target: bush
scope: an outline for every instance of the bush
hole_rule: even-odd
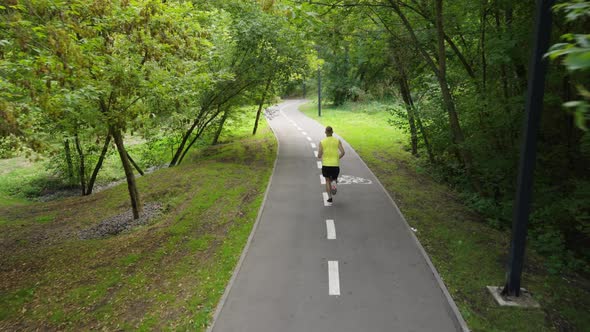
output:
[[[16,156],[20,145],[20,140],[14,135],[10,134],[10,135],[4,137],[0,137],[0,159],[5,159],[12,158]]]

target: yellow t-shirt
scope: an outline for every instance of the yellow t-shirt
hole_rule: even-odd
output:
[[[323,152],[322,159],[322,166],[339,166],[339,140],[334,137],[325,137],[320,143],[322,147]]]

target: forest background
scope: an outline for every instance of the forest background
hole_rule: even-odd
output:
[[[415,157],[415,167],[452,187],[466,204],[491,227],[505,231],[511,227],[530,57],[533,43],[534,1],[483,0],[479,1],[406,0],[274,1],[159,1],[137,0],[103,1],[29,1],[7,0],[0,5],[0,158],[24,156],[45,161],[53,175],[37,184],[28,194],[16,189],[1,198],[10,200],[14,193],[35,196],[48,187],[75,188],[82,195],[91,195],[97,181],[113,181],[109,176],[99,177],[105,159],[118,155],[124,172],[134,218],[140,218],[143,206],[134,173],[150,167],[179,166],[193,147],[216,144],[225,124],[245,114],[247,106],[257,109],[251,121],[254,135],[264,108],[275,103],[277,96],[316,96],[317,80],[321,75],[323,103],[333,105],[374,104],[377,111],[389,114],[389,123],[407,132],[407,148]],[[587,276],[590,271],[590,136],[588,132],[588,70],[590,66],[590,38],[587,30],[590,13],[589,1],[559,1],[554,10],[552,46],[547,56],[548,72],[540,133],[528,243],[531,249],[544,256],[547,269],[555,274]],[[136,164],[126,144],[136,138],[147,144]]]

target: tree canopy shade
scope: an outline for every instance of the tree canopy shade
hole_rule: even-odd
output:
[[[152,97],[163,89],[153,89],[178,76],[181,62],[186,66],[198,66],[199,56],[209,47],[200,24],[208,15],[195,10],[189,2],[172,2],[165,4],[153,1],[115,1],[106,3],[81,1],[45,2],[20,2],[2,9],[7,22],[3,26],[12,38],[6,40],[3,62],[3,71],[12,72],[19,71],[20,75],[5,75],[16,91],[11,97],[15,107],[28,110],[34,120],[36,133],[60,133],[67,140],[73,135],[79,155],[81,186],[85,188],[84,152],[80,142],[83,135],[89,138],[100,133],[106,142],[104,152],[112,135],[120,156],[127,180],[135,218],[139,217],[141,205],[129,156],[125,148],[123,133],[134,126],[137,120],[160,110],[148,108],[148,96]],[[91,187],[83,190],[91,193]],[[52,144],[47,139],[42,142]]]
[[[325,95],[336,105],[351,101],[392,100],[391,112],[397,115],[391,122],[409,131],[409,147],[417,157],[425,156],[424,160],[437,176],[456,187],[466,201],[495,227],[508,228],[511,223],[511,214],[514,198],[519,146],[530,55],[532,51],[534,1],[351,0],[339,1],[291,1],[301,21],[301,29],[308,28],[307,37],[318,45],[319,55],[325,62],[322,68]],[[588,1],[568,1],[556,6],[552,41],[555,45],[548,54],[554,59],[548,70],[544,108],[541,122],[530,240],[536,250],[550,257],[550,268],[558,271],[564,268],[588,269],[590,235],[588,215],[590,179],[590,136],[587,132],[587,89],[588,75],[587,22],[589,11]],[[562,103],[577,111],[563,110]]]
[[[170,166],[179,164],[193,145],[212,124],[224,125],[217,119],[225,116],[234,106],[258,101],[263,88],[262,103],[266,99],[272,82],[280,84],[305,68],[306,60],[302,55],[301,41],[282,13],[273,11],[273,3],[217,1],[203,2],[177,1],[123,0],[119,1],[13,1],[0,7],[0,62],[2,119],[2,134],[15,136],[38,152],[64,155],[64,169],[70,178],[77,177],[84,194],[90,194],[98,171],[113,139],[126,175],[134,216],[139,217],[142,205],[136,185],[131,158],[125,146],[125,134],[135,130],[155,136],[163,132],[179,139],[171,143],[177,145]],[[96,166],[88,166],[91,159]]]
[[[260,89],[267,92],[271,82],[283,83],[289,79],[292,75],[304,70],[306,65],[301,42],[286,21],[286,18],[262,11],[256,3],[248,2],[232,2],[221,6],[227,15],[227,33],[230,37],[224,47],[217,50],[223,51],[209,62],[209,69],[216,73],[214,83],[206,88],[200,90],[201,94],[196,98],[190,100],[196,103],[195,111],[186,113],[192,124],[183,131],[182,138],[170,165],[176,165],[181,162],[183,158],[195,142],[212,123],[216,119],[224,114],[236,103],[243,103],[239,99],[245,96],[254,96],[253,100],[257,100],[256,95],[261,94]]]

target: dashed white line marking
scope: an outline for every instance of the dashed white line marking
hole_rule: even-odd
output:
[[[333,204],[327,201],[329,198],[328,193],[324,192],[323,194],[322,192],[323,196],[324,206],[330,206]]]
[[[329,283],[329,295],[340,295],[339,271],[338,266],[338,261],[328,261]]]
[[[313,140],[309,137],[306,138],[310,141],[311,141]]]
[[[311,143],[311,147],[314,148],[316,148],[317,147],[315,143]]]
[[[302,131],[302,134],[306,136],[309,135],[304,131]]]
[[[317,165],[318,169],[321,169],[322,167],[322,162],[321,161],[317,161]]]
[[[318,156],[318,151],[314,151],[314,154],[317,159]]]
[[[325,185],[326,183],[326,182],[325,178],[321,175],[320,176],[320,180],[321,184]]]
[[[330,240],[335,240],[336,238],[336,233],[334,221],[335,220],[329,219],[326,220],[327,234],[327,239]]]

